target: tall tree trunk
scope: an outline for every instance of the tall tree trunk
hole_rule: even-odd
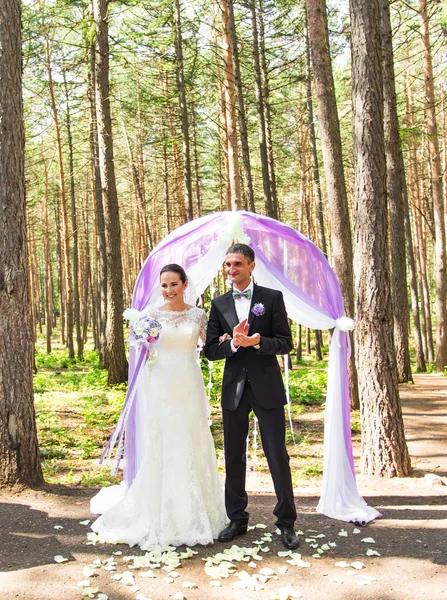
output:
[[[225,107],[225,117],[224,122],[226,134],[226,151],[228,171],[227,178],[231,199],[231,210],[238,210],[242,209],[238,148],[235,80],[232,47],[230,33],[229,17],[227,0],[220,1],[220,8],[222,12],[222,38],[223,46],[224,76],[223,80]]]
[[[92,196],[94,203],[94,210],[96,229],[96,243],[97,251],[96,272],[98,287],[98,294],[97,311],[93,318],[96,318],[99,359],[102,367],[106,367],[106,336],[107,312],[107,261],[105,228],[104,211],[99,160],[99,150],[98,137],[94,75],[95,71],[95,46],[93,43],[90,47],[90,64],[88,93],[90,109],[90,148],[91,170]]]
[[[269,174],[269,165],[267,147],[265,118],[264,95],[261,72],[258,27],[256,5],[256,0],[250,0],[249,5],[250,5],[252,29],[252,49],[254,73],[255,77],[256,105],[258,121],[258,130],[262,177],[265,208],[267,215],[278,218],[276,202],[274,205],[271,193],[271,184]]]
[[[0,458],[0,486],[12,486],[18,484],[34,486],[44,483],[40,461],[33,398],[33,353],[34,347],[31,326],[31,314],[29,297],[24,162],[24,133],[22,91],[21,4],[19,0],[8,0],[0,3],[0,124],[0,219]]]
[[[392,315],[387,246],[386,170],[383,128],[383,99],[379,0],[350,0],[352,47],[353,114],[355,174],[355,215],[354,224],[355,240],[354,261],[355,269],[357,362],[361,394],[362,442],[362,472],[369,475],[382,476],[407,476],[410,471],[410,460],[406,444],[396,370],[392,330]]]
[[[64,275],[64,287],[66,303],[66,338],[69,358],[74,358],[74,352],[73,331],[74,325],[73,302],[73,287],[70,254],[70,242],[66,193],[62,143],[59,122],[57,107],[54,90],[52,71],[50,42],[45,34],[46,67],[47,69],[50,99],[54,122],[55,133],[59,172],[60,205],[61,221],[61,251],[63,263]]]
[[[259,0],[259,9],[258,13],[259,21],[259,41],[260,59],[262,79],[262,86],[264,97],[265,123],[267,149],[269,170],[270,190],[271,197],[274,208],[274,212],[279,216],[279,211],[277,195],[276,179],[274,163],[272,124],[270,105],[270,89],[266,57],[265,38],[265,32],[263,16],[263,0]]]
[[[309,39],[309,34],[307,22],[307,11],[305,7],[305,39],[306,49],[305,53],[306,61],[306,100],[310,139],[312,162],[312,170],[317,217],[318,229],[318,244],[323,253],[327,256],[326,238],[325,237],[323,207],[319,169],[317,149],[315,128],[313,110],[312,92],[311,71]]]
[[[108,371],[108,384],[120,383],[127,380],[127,360],[125,354],[123,324],[122,316],[123,312],[123,276],[121,254],[121,235],[114,166],[112,128],[110,108],[109,73],[109,51],[107,9],[107,0],[93,0],[93,12],[96,28],[95,55],[95,77],[96,109],[99,149],[99,159],[103,200],[106,244],[107,270],[107,316],[106,339],[106,360]]]
[[[46,343],[47,353],[51,354],[51,337],[54,317],[53,294],[53,284],[52,265],[50,249],[50,242],[48,216],[49,182],[48,169],[46,161],[42,154],[44,170],[44,182],[45,188],[41,208],[42,236],[43,251],[45,284],[45,303],[46,325]]]
[[[405,180],[402,166],[395,84],[392,39],[389,0],[380,0],[381,19],[382,69],[384,105],[384,132],[387,175],[387,189],[389,204],[390,228],[389,232],[391,264],[391,285],[394,322],[394,338],[398,379],[399,383],[412,382],[409,345],[409,312],[407,292],[407,286],[405,232],[404,194]]]
[[[186,215],[188,222],[194,218],[193,206],[192,183],[191,164],[189,140],[189,123],[184,72],[183,47],[181,17],[180,0],[175,0],[175,37],[176,59],[176,73],[180,112],[182,136],[183,156],[183,173],[185,196],[185,201]]]
[[[406,253],[407,257],[412,310],[413,322],[414,338],[416,353],[416,370],[419,372],[426,372],[426,368],[421,330],[419,306],[417,283],[417,274],[415,262],[410,217],[407,188],[406,182],[404,182],[403,193],[404,209]],[[402,152],[400,152],[401,168],[405,178],[405,173]]]
[[[78,234],[76,207],[74,170],[73,149],[69,95],[66,77],[66,69],[63,65],[62,70],[66,103],[66,121],[68,148],[70,188],[71,219],[73,238],[73,272],[74,276],[73,283],[73,296],[74,318],[76,330],[77,352],[78,359],[82,359],[83,355],[83,342],[81,328],[79,281],[79,257]]]
[[[221,0],[222,9],[226,5],[228,16],[227,24],[231,47],[233,64],[233,72],[238,108],[238,119],[244,174],[244,190],[245,198],[249,211],[255,212],[255,207],[250,160],[246,119],[246,115],[242,84],[239,56],[239,51],[235,23],[233,0]]]
[[[341,138],[332,69],[328,34],[326,5],[325,0],[307,0],[308,27],[314,79],[313,80],[316,99],[316,107],[321,139],[329,210],[331,217],[331,260],[341,288],[347,315],[354,317],[354,295],[352,238],[343,163]],[[351,407],[359,409],[358,379],[355,358],[354,335],[350,334],[352,346],[351,357],[348,364],[349,372]]]
[[[429,31],[429,24],[426,0],[419,0],[419,9],[421,25],[421,35],[423,50],[425,94],[425,115],[427,128],[431,185],[435,230],[435,270],[436,304],[436,372],[442,372],[447,364],[447,310],[446,249],[444,203],[442,184],[442,175],[436,114],[436,108]]]
[[[64,282],[62,248],[60,218],[60,207],[59,198],[57,195],[55,205],[55,215],[54,213],[56,228],[56,247],[58,271],[57,272],[59,309],[60,341],[61,345],[65,346],[65,331],[66,319]]]

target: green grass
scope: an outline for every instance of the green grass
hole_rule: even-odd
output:
[[[128,385],[107,386],[107,371],[100,368],[97,353],[90,350],[85,352],[83,360],[69,359],[66,349],[55,349],[48,356],[41,345],[36,352],[37,372],[34,379],[36,417],[44,476],[47,482],[87,486],[105,486],[116,482],[119,478],[112,477],[109,466],[99,466],[98,461],[119,417]],[[326,365],[323,361],[315,366],[305,362],[289,371],[290,389],[295,437],[295,445],[289,429],[286,437],[293,470],[297,478],[320,476],[322,467],[323,405],[327,380]],[[211,430],[214,438],[220,472],[223,466],[223,437],[220,402],[221,385],[224,362],[213,362],[212,373],[213,386],[210,391],[211,416],[212,420]],[[209,382],[209,363],[202,357],[201,364],[205,385]],[[267,472],[268,468],[260,445],[258,470]]]

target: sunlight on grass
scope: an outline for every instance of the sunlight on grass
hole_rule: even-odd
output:
[[[36,417],[44,476],[47,482],[69,485],[104,486],[116,483],[120,478],[112,477],[109,466],[99,466],[98,461],[119,417],[127,389],[126,384],[109,387],[107,383],[107,372],[100,368],[97,353],[91,350],[86,351],[83,360],[69,359],[66,349],[55,349],[49,355],[40,348],[36,354],[37,372],[34,379]],[[327,381],[326,362],[302,363],[289,371],[290,391],[295,437],[295,445],[291,433],[287,428],[286,440],[295,479],[320,477],[322,469],[323,411]],[[223,469],[223,437],[220,402],[221,385],[224,363],[220,361],[213,364],[213,387],[211,391],[211,429],[215,443],[220,473]],[[259,472],[269,472],[262,448],[258,448]],[[209,377],[209,362],[202,357],[201,363],[205,384]],[[358,424],[353,420],[353,432]]]

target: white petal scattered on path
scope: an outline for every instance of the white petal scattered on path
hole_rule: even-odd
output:
[[[346,568],[350,566],[350,564],[345,561],[339,561],[335,563],[336,568],[337,567]]]
[[[63,529],[63,526],[59,525],[55,525],[54,528],[54,529],[59,530]]]
[[[120,581],[121,584],[130,586],[135,585],[135,580],[133,574],[129,571],[124,571],[121,576]]]
[[[210,583],[211,586],[216,587],[221,587],[222,585],[220,580],[211,580]]]
[[[175,600],[186,600],[186,598],[182,592],[178,592],[174,594],[173,593],[172,598]]]
[[[140,576],[146,578],[153,578],[155,577],[154,572],[153,570],[147,570],[149,571],[139,572],[139,574]]]
[[[88,580],[83,580],[78,582],[77,585],[79,587],[83,587],[83,588],[92,586],[91,585],[91,582],[87,579]]]
[[[368,556],[381,556],[380,553],[373,549],[367,549],[366,554]]]
[[[288,570],[287,567],[283,566],[282,566],[277,569],[279,575],[284,575],[287,571]]]
[[[279,590],[273,597],[274,600],[290,600],[296,598],[301,598],[302,594],[291,585],[287,585],[289,586],[281,588]]]
[[[68,560],[68,558],[64,558],[64,557],[60,555],[56,555],[55,557],[54,555],[54,560],[56,563],[60,563],[67,562]]]
[[[98,588],[88,587],[87,587],[83,589],[82,594],[83,597],[89,597],[94,598],[98,592]]]
[[[337,534],[341,537],[348,537],[348,532],[346,530],[342,530]]]
[[[84,565],[83,572],[84,577],[92,577],[97,575],[97,571],[89,566],[85,566]]]
[[[369,537],[361,539],[361,542],[372,544],[374,544],[376,543],[374,539],[372,537]]]
[[[361,533],[361,530],[357,528],[354,528],[352,533],[355,534],[357,534]]]
[[[353,561],[350,566],[357,570],[363,569],[365,567],[364,563],[363,563],[359,561]]]
[[[82,525],[86,525],[90,524],[90,520],[86,520],[78,522]]]

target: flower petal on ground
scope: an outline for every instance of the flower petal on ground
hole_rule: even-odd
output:
[[[90,524],[90,520],[86,520],[78,522],[82,525],[86,525]]]
[[[68,560],[68,558],[66,558],[61,555],[56,555],[55,557],[54,555],[54,560],[56,563],[60,563],[67,562]]]
[[[376,543],[374,539],[372,537],[369,537],[361,539],[361,542],[374,544]]]
[[[139,572],[139,574],[141,577],[148,578],[154,578],[155,576],[153,570],[149,570],[147,571]]]
[[[351,563],[350,566],[357,570],[359,570],[365,567],[364,563],[363,563],[359,561],[355,561]]]
[[[381,556],[380,553],[373,549],[367,549],[366,554],[368,556]]]
[[[336,568],[337,567],[346,568],[350,566],[350,564],[345,561],[339,561],[335,563]]]
[[[302,597],[302,596],[301,592],[300,592],[294,588],[290,584],[287,586],[279,589],[279,590],[273,598],[275,599],[273,600],[288,600]]]
[[[221,581],[217,580],[211,580],[210,583],[211,586],[216,587],[220,587],[222,586]]]

